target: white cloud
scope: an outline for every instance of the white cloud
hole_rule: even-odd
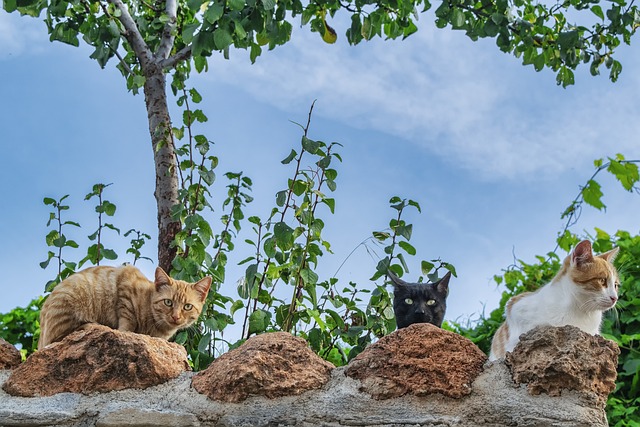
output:
[[[250,67],[246,54],[237,51],[231,61],[219,62],[206,77],[236,86],[263,101],[288,111],[304,111],[313,98],[321,101],[316,113],[357,127],[374,129],[411,142],[487,180],[551,178],[572,168],[588,166],[594,158],[614,154],[610,150],[626,152],[631,156],[638,154],[636,136],[640,132],[638,98],[640,90],[640,81],[632,71],[640,62],[629,54],[622,58],[626,68],[622,81],[613,85],[604,75],[593,79],[585,69],[578,72],[576,86],[566,89],[556,87],[553,72],[535,73],[531,67],[523,67],[518,59],[500,52],[490,39],[473,43],[463,33],[436,29],[428,19],[423,19],[421,31],[404,41],[375,40],[352,48],[344,42],[328,46],[306,28],[296,28],[290,43],[271,52],[266,52]]]
[[[20,16],[18,12],[8,13],[0,8],[0,60],[6,59],[26,53],[37,53],[42,51],[42,44],[49,43],[45,25],[41,21],[41,19],[24,16]]]

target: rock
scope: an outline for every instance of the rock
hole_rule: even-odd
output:
[[[16,367],[20,364],[22,360],[20,352],[12,345],[0,337],[0,370],[7,369],[12,369]]]
[[[178,376],[182,372],[189,369],[186,351],[183,346],[161,339],[128,332],[123,332],[99,325],[87,325],[85,329],[73,332],[64,339],[36,352],[17,368],[13,370],[10,376],[3,386],[3,390],[14,396],[48,396],[64,392],[88,394],[96,392],[106,392],[131,388],[142,389],[163,383]]]
[[[532,427],[608,427],[603,406],[595,405],[592,400],[574,391],[564,392],[561,397],[552,397],[545,394],[533,396],[528,393],[525,386],[516,386],[508,367],[502,361],[485,365],[483,372],[472,383],[473,393],[460,399],[448,398],[438,393],[427,396],[406,395],[400,398],[377,400],[360,390],[362,383],[344,374],[345,367],[332,369],[330,381],[321,388],[297,395],[279,398],[253,397],[237,404],[212,400],[192,387],[193,372],[184,372],[168,382],[143,390],[131,389],[86,395],[71,393],[62,393],[51,396],[28,398],[10,396],[0,388],[0,426],[26,427],[43,426],[88,427],[111,427],[122,426],[151,427],[197,426],[218,427],[264,427],[287,426],[307,427],[384,426],[494,427],[505,426]],[[4,383],[12,371],[0,371],[0,384]]]
[[[560,396],[563,389],[572,390],[595,396],[602,403],[615,388],[617,361],[620,352],[616,343],[599,336],[593,336],[573,326],[554,327],[546,326],[539,326],[520,336],[520,341],[511,353],[507,353],[505,360],[511,371],[514,381],[519,384],[527,384],[528,391],[535,396],[543,392],[553,396]]]
[[[412,324],[384,337],[368,347],[351,361],[346,369],[345,374],[362,382],[361,389],[377,399],[386,399],[409,395],[424,396],[434,393],[440,393],[448,397],[459,398],[471,393],[471,385],[477,376],[481,373],[487,357],[477,346],[467,339],[451,332],[443,330],[430,324]]]
[[[239,347],[224,354],[213,362],[207,369],[196,374],[192,381],[192,386],[199,392],[214,400],[229,402],[240,402],[252,395],[264,396],[272,399],[283,396],[298,395],[310,390],[320,388],[328,382],[334,366],[317,356],[307,345],[303,339],[284,332],[264,334],[252,337]]]

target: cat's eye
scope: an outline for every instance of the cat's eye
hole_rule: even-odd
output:
[[[173,305],[173,301],[170,299],[164,299],[163,301],[166,306],[168,307],[172,307]]]
[[[407,298],[403,301],[408,305],[412,305],[413,304],[413,300],[411,298]]]
[[[432,306],[436,304],[436,301],[434,300],[429,300],[425,303],[429,306]]]
[[[189,311],[193,308],[193,305],[189,303],[188,303],[183,306],[184,310]]]

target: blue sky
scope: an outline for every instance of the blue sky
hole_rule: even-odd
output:
[[[518,258],[528,261],[555,248],[555,235],[563,226],[560,215],[593,171],[593,159],[623,153],[628,159],[640,159],[640,52],[635,46],[618,48],[624,70],[615,85],[604,76],[591,77],[586,68],[576,73],[576,85],[565,90],[556,86],[554,73],[521,66],[521,60],[500,52],[491,40],[472,42],[461,33],[436,29],[428,15],[421,16],[419,32],[404,41],[376,40],[351,48],[341,35],[337,44],[329,46],[306,28],[295,27],[291,43],[265,54],[252,66],[245,51],[232,51],[231,61],[213,57],[208,74],[196,76],[190,81],[205,98],[201,106],[210,120],[196,130],[215,142],[214,152],[220,159],[215,197],[224,197],[225,171],[242,171],[253,179],[255,202],[247,208],[247,215],[268,216],[276,192],[285,187],[291,171],[279,163],[300,140],[300,129],[289,121],[305,122],[311,102],[317,99],[309,137],[341,143],[344,162],[338,168],[335,215],[321,213],[334,254],[323,258],[319,270],[323,279],[330,277],[353,249],[374,231],[384,229],[393,213],[388,207],[389,197],[397,195],[420,202],[423,214],[411,213],[405,218],[415,226],[412,241],[419,254],[409,260],[408,281],[418,277],[420,259],[441,258],[454,264],[459,276],[451,281],[447,320],[463,319],[496,307],[501,290],[490,279]],[[154,236],[143,255],[156,258],[153,162],[143,97],[130,95],[113,63],[103,70],[89,57],[90,50],[49,42],[42,21],[0,11],[0,120],[4,164],[0,171],[0,234],[5,239],[0,258],[3,280],[0,313],[24,305],[43,292],[45,283],[55,275],[52,269],[42,270],[37,263],[45,259],[48,210],[41,199],[70,194],[66,219],[80,222],[84,229],[73,235],[82,246],[97,225],[91,203],[83,200],[95,182],[113,183],[105,196],[119,207],[113,223],[124,231],[134,227]],[[637,234],[640,197],[623,191],[612,178],[602,178],[607,213],[586,209],[574,230],[592,232],[596,226],[612,233],[621,228]],[[338,276],[343,283],[353,280],[366,287],[377,262],[361,246],[345,264]],[[223,293],[235,296],[235,283],[244,269],[233,265],[251,253],[241,241],[252,236],[247,226],[231,259]],[[122,254],[118,262],[131,261],[124,254],[128,240],[112,234],[105,243]],[[342,35],[347,21],[339,17],[332,25]],[[139,265],[150,277],[155,266],[145,261]],[[81,251],[67,253],[68,260],[79,260]],[[212,223],[222,214],[218,202]]]

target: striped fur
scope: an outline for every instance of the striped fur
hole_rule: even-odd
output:
[[[88,323],[97,323],[116,329],[168,339],[178,330],[188,327],[196,321],[201,311],[211,284],[211,278],[207,277],[194,284],[170,278],[160,267],[155,270],[155,282],[149,281],[137,267],[128,265],[119,267],[98,266],[89,268],[73,274],[56,286],[43,305],[40,317],[41,334],[38,345],[39,349],[59,340]]]
[[[593,256],[591,243],[585,240],[579,243],[565,260],[559,272],[550,283],[533,292],[526,292],[512,297],[507,303],[505,313],[506,320],[499,328],[494,336],[491,347],[490,360],[496,360],[502,358],[515,347],[519,340],[520,335],[540,325],[560,326],[573,325],[592,335],[599,334],[603,312],[613,308],[618,298],[619,277],[613,263],[619,247],[598,256]]]

